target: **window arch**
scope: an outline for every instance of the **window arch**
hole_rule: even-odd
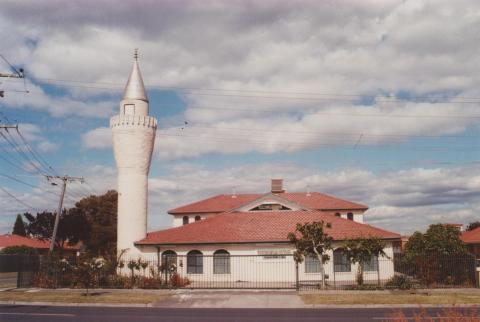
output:
[[[203,274],[203,253],[197,250],[193,250],[187,253],[187,273],[190,274]]]
[[[171,270],[176,269],[177,261],[177,254],[175,251],[171,250],[167,250],[162,253],[161,259],[162,267],[163,265],[164,269]]]
[[[320,262],[317,256],[305,256],[305,273],[319,273],[320,271]]]
[[[334,250],[333,254],[334,264],[334,271],[337,272],[351,272],[351,263],[347,256],[346,255],[343,249],[339,248],[335,250]]]
[[[347,212],[347,218],[348,220],[352,220],[353,222],[354,217],[353,213],[349,212],[348,214]]]
[[[195,221],[200,221],[201,219],[202,218],[198,215],[196,216],[195,217]]]
[[[183,225],[185,225],[189,223],[189,217],[187,216],[183,216]]]
[[[338,211],[337,213],[335,213],[336,218],[337,217],[341,217],[341,215]]]
[[[223,249],[214,252],[213,257],[213,273],[216,274],[230,274],[230,253],[227,251]]]

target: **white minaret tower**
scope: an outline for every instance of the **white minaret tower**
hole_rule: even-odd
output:
[[[119,115],[113,116],[110,120],[113,136],[113,145],[118,175],[118,211],[117,234],[117,252],[127,250],[126,255],[132,256],[139,255],[140,251],[135,247],[134,242],[146,238],[147,226],[148,178],[157,125],[157,120],[149,115],[149,103],[140,71],[138,61],[138,53],[135,49],[133,67],[121,100]]]

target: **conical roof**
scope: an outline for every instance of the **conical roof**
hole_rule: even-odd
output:
[[[139,67],[137,53],[135,53],[135,58],[132,70],[125,88],[122,100],[123,99],[133,99],[142,100],[148,103],[148,99],[143,80]]]

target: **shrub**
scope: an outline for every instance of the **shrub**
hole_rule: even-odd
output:
[[[175,274],[174,272],[170,278],[170,281],[171,287],[175,288],[179,288],[184,287],[190,284],[191,282],[187,277],[183,277],[179,275],[179,274],[175,272]]]
[[[394,275],[386,284],[386,288],[391,288],[405,290],[413,288],[413,284],[408,276],[404,275]]]

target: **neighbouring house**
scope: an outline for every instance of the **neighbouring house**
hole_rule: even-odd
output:
[[[0,236],[0,250],[7,247],[16,246],[25,246],[33,248],[37,250],[39,254],[47,254],[49,250],[50,246],[50,240],[43,240],[35,238],[26,237],[13,234],[5,234]],[[66,246],[64,250],[68,253],[75,253],[80,250],[81,246],[80,244],[70,246]]]
[[[179,272],[185,275],[194,282],[230,281],[247,282],[261,281],[278,283],[295,278],[295,266],[292,255],[294,248],[287,238],[288,233],[294,231],[297,223],[323,221],[328,224],[326,231],[334,240],[334,250],[329,253],[331,259],[326,265],[325,270],[329,280],[338,283],[355,280],[356,267],[348,261],[342,249],[342,244],[346,239],[373,236],[385,240],[387,245],[385,251],[389,258],[393,258],[393,244],[400,242],[400,235],[364,223],[365,212],[368,206],[316,192],[286,192],[283,188],[282,180],[274,179],[269,193],[259,194],[245,194],[219,195],[170,210],[169,214],[173,216],[173,228],[149,233],[135,244],[144,257],[161,258],[163,262],[173,262]],[[365,281],[386,281],[394,275],[393,261],[386,258],[375,258],[365,266]],[[308,258],[300,265],[298,278],[302,281],[319,280],[320,265],[316,258]]]
[[[471,253],[475,255],[477,259],[480,259],[480,227],[478,227],[470,231],[466,231],[462,233],[461,238],[464,243],[466,243],[468,248],[470,252]]]

